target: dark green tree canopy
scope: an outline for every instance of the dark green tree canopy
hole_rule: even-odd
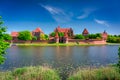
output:
[[[30,32],[31,31],[22,31],[20,32],[19,33],[18,38],[19,40],[23,40],[27,41],[28,40],[32,40],[32,36]]]
[[[1,16],[0,18],[0,64],[2,64],[4,62],[5,58],[4,59],[5,50],[9,47],[9,43],[4,41],[4,34],[6,31],[6,27],[3,26],[3,22]]]

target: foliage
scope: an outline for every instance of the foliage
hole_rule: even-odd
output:
[[[117,65],[119,69],[119,74],[120,72],[120,48],[119,46],[118,53],[118,64]]]
[[[7,34],[3,34],[4,41],[5,40],[12,40],[12,39],[11,35]]]
[[[109,35],[107,39],[107,42],[114,43],[120,43],[120,35]]]
[[[30,32],[31,31],[21,31],[20,33],[19,31],[18,39],[21,40],[26,40],[24,41],[28,40],[32,40],[32,36]]]
[[[45,40],[45,36],[42,32],[40,35],[40,40]]]
[[[58,32],[58,36],[60,37],[64,37],[64,33],[60,32]]]
[[[85,39],[85,37],[81,34],[76,34],[75,37],[75,39]]]
[[[97,34],[90,34],[88,35],[89,39],[101,39],[102,37],[100,33],[95,33]]]
[[[45,40],[49,40],[49,37],[46,33],[45,36]]]
[[[37,40],[37,38],[38,37],[34,36],[33,35],[32,40]]]
[[[52,37],[55,37],[56,33],[54,32],[50,33],[51,38]]]
[[[6,71],[8,72],[0,72],[0,80],[61,80],[59,76],[58,77],[58,73],[54,70],[47,67],[42,67],[38,66],[40,67],[30,67],[18,68],[13,71],[8,71],[10,72]]]
[[[69,75],[71,76],[66,80],[120,80],[120,76],[119,72],[118,72],[116,67],[102,67],[104,68],[92,69],[85,69],[79,70],[72,75],[73,76]]]
[[[5,58],[4,59],[5,50],[9,47],[9,43],[5,42],[4,39],[4,32],[6,32],[6,28],[2,26],[3,22],[0,16],[0,64],[2,64],[4,62]]]

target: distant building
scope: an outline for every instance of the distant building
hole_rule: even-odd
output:
[[[103,40],[107,40],[108,35],[106,31],[105,30],[102,34],[102,38]]]
[[[18,38],[17,38],[19,34],[18,32],[11,32],[12,40],[18,40]]]
[[[42,30],[38,27],[37,29],[36,27],[36,29],[32,31],[32,35],[37,37],[37,40],[40,40],[40,34],[43,33],[44,34]]]
[[[60,26],[59,26],[53,31],[58,33],[61,32],[65,34],[66,33],[67,34],[69,38],[73,37],[74,33],[73,34],[73,29],[71,28],[60,28]]]
[[[40,34],[44,32],[38,27],[39,28],[37,28],[31,32],[32,37],[33,36],[36,36],[38,41],[40,38]],[[18,40],[18,38],[17,38],[19,34],[19,32],[11,32],[12,40]]]
[[[85,28],[82,33],[83,36],[87,36],[89,33],[87,29]]]

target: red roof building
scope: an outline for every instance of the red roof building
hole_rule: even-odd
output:
[[[19,33],[17,32],[11,32],[11,36],[14,37],[18,37]]]
[[[82,33],[84,36],[88,35],[89,33],[87,29],[85,28]]]
[[[102,34],[102,36],[103,40],[107,40],[107,37],[108,35],[106,31],[105,30]]]
[[[59,26],[53,31],[59,33],[60,32],[64,33],[65,35],[65,33],[70,37],[74,36],[73,35],[73,31],[72,28],[60,28],[60,26]]]
[[[37,37],[37,40],[40,40],[40,34],[43,33],[44,34],[42,30],[38,27],[37,29],[36,27],[36,29],[32,31],[32,35]]]

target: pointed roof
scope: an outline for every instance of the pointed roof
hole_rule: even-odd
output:
[[[106,30],[104,30],[103,34],[107,34]]]
[[[11,32],[11,36],[14,37],[16,37],[20,34],[17,32]]]
[[[71,29],[69,28],[60,28],[60,26],[58,26],[55,30],[55,32],[64,32],[62,33],[67,32]]]
[[[89,34],[88,29],[87,31],[86,27],[82,33],[83,34]]]
[[[40,27],[36,28],[33,32],[44,32],[39,28]]]

